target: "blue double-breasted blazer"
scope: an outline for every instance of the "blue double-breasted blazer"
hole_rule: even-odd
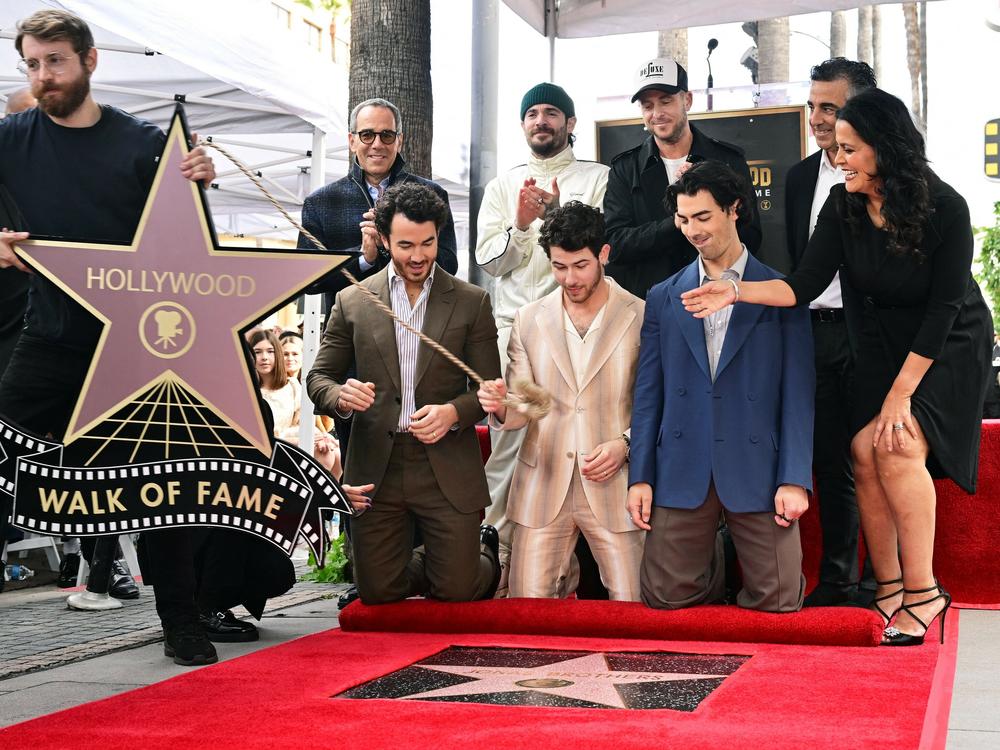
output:
[[[799,485],[811,491],[815,377],[811,324],[807,307],[782,308],[737,302],[732,312],[714,383],[711,379],[703,323],[684,309],[679,295],[700,285],[697,260],[650,290],[646,304],[633,406],[629,484],[650,483],[655,506],[694,509],[705,501],[711,479],[725,509],[735,512],[773,512],[776,489],[783,484]],[[757,281],[780,278],[780,274],[749,255],[743,281]]]

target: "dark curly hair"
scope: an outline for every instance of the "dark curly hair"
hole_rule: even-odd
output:
[[[587,248],[598,258],[602,247],[606,244],[604,218],[601,210],[578,201],[570,201],[566,205],[548,212],[540,230],[539,241],[547,257],[551,258],[550,248],[554,246],[567,251],[576,251]]]
[[[932,211],[928,181],[930,175],[923,137],[916,127],[907,107],[900,99],[878,88],[871,88],[853,97],[837,112],[838,119],[849,123],[861,139],[875,151],[877,175],[884,182],[880,190],[884,198],[880,212],[889,235],[888,248],[891,253],[922,258],[919,247],[923,237],[923,228],[927,217]],[[846,193],[846,221],[857,236],[868,219],[866,196],[859,193]]]
[[[433,222],[439,232],[447,221],[449,212],[447,204],[429,187],[415,182],[405,182],[388,189],[376,205],[374,211],[374,220],[376,228],[381,235],[388,238],[394,216],[399,213],[415,223]]]
[[[871,66],[864,62],[851,60],[843,57],[833,57],[811,68],[810,77],[811,81],[828,82],[844,79],[849,85],[848,97],[852,97],[863,91],[877,86],[877,79]]]
[[[668,216],[672,216],[677,212],[677,195],[694,196],[702,190],[707,190],[721,208],[728,209],[736,204],[737,222],[749,221],[752,213],[752,199],[748,182],[745,177],[735,171],[725,163],[713,160],[705,160],[694,164],[674,183],[667,188],[664,203]]]

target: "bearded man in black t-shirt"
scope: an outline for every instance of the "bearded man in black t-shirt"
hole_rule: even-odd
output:
[[[33,234],[129,244],[133,238],[166,138],[158,127],[109,106],[98,105],[91,96],[89,81],[98,61],[91,32],[83,20],[64,11],[42,10],[19,22],[15,44],[38,107],[0,120],[0,182],[19,208],[26,225],[0,231],[0,268],[27,269],[14,253],[13,246]],[[24,328],[0,385],[0,413],[16,424],[39,435],[63,436],[100,335],[100,323],[47,279],[32,274]],[[184,530],[148,533],[148,558],[157,577],[154,593],[165,636],[167,653],[179,664],[210,663],[218,659],[200,624],[195,599],[195,578],[192,552]],[[185,178],[209,184],[216,174],[211,160],[200,147],[187,154],[180,168]],[[9,515],[9,505],[0,508],[0,519]]]

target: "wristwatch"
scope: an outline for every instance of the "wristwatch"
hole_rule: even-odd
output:
[[[630,437],[626,433],[622,433],[620,437],[625,444],[626,448],[625,462],[629,462],[630,454],[630,448],[631,444]]]

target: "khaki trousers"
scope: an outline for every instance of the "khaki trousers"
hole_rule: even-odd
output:
[[[492,583],[496,564],[491,555],[482,549],[479,540],[480,512],[461,513],[444,497],[435,478],[423,444],[410,434],[400,433],[395,436],[389,463],[382,483],[369,510],[351,519],[355,578],[360,598],[367,604],[395,602],[417,594],[445,601],[468,601],[483,598]],[[414,526],[419,526],[425,544],[413,550]]]
[[[723,547],[718,530],[720,519],[724,516],[735,546],[743,574],[743,587],[737,597],[737,604],[744,608],[774,612],[798,611],[802,605],[805,581],[802,571],[802,557],[798,523],[784,529],[774,522],[773,512],[751,513],[736,513],[725,511],[711,482],[705,502],[696,509],[679,509],[654,506],[651,513],[652,530],[647,533],[640,574],[641,599],[652,608],[675,609],[723,601],[725,591]]]
[[[565,572],[569,567],[579,533],[583,533],[598,565],[602,581],[612,600],[639,601],[639,568],[643,553],[644,532],[640,530],[621,532],[610,531],[596,519],[586,498],[579,473],[575,472],[559,513],[551,523],[543,527],[533,529],[513,522],[513,545],[510,560],[509,597],[554,598],[562,596],[565,589]]]

